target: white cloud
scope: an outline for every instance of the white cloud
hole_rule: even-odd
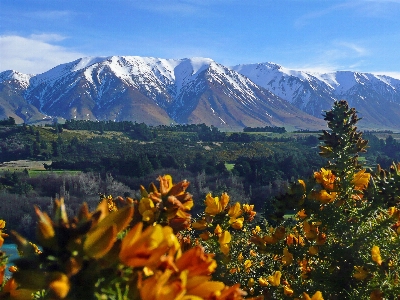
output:
[[[0,36],[0,47],[1,51],[0,60],[0,71],[11,70],[15,70],[23,73],[32,74],[38,74],[46,71],[62,63],[72,61],[85,55],[81,53],[73,51],[63,47],[49,43],[50,42],[59,41],[65,38],[56,34],[42,34],[40,35],[32,35],[29,37],[24,37],[13,35],[6,35]]]
[[[308,65],[304,65],[299,67],[292,68],[290,69],[298,70],[311,73],[317,73],[322,74],[329,73],[337,71],[337,70],[336,66],[325,64],[327,65],[322,64],[318,65],[320,64],[313,65],[309,64]]]
[[[30,39],[38,41],[47,42],[54,42],[61,41],[66,39],[66,37],[58,34],[46,33],[42,33],[44,34],[31,34],[29,37]]]
[[[346,48],[350,50],[355,54],[358,56],[364,56],[368,54],[368,53],[367,49],[360,46],[354,43],[348,42],[338,42],[337,45],[341,47]]]
[[[367,48],[362,46],[358,43],[354,42],[340,41],[333,41],[324,45],[321,44],[317,47],[315,47],[315,51],[309,50],[314,54],[307,59],[297,63],[300,67],[297,69],[312,71],[322,73],[330,72],[340,70],[346,70],[353,71],[361,69],[365,69],[368,65],[368,61],[366,59],[370,54],[370,50]]]
[[[400,72],[393,72],[389,71],[387,72],[383,71],[381,72],[372,72],[373,74],[378,75],[384,75],[395,78],[400,80]]]

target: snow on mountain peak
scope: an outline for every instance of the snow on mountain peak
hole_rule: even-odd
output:
[[[29,84],[29,82],[30,78],[34,75],[24,74],[17,71],[12,70],[8,70],[0,73],[0,82],[2,82],[6,80],[13,80],[17,81],[21,83],[21,85],[28,86]]]
[[[184,59],[190,61],[193,71],[193,75],[194,74],[201,72],[207,68],[213,63],[215,63],[212,59],[208,58],[198,57],[194,57],[189,59]]]
[[[72,73],[88,67],[94,64],[100,63],[110,58],[111,57],[84,57],[74,62],[78,62],[71,68]]]
[[[235,66],[231,68],[239,73],[244,75],[249,78],[255,83],[267,89],[277,78],[281,78],[296,77],[302,81],[311,81],[315,78],[312,75],[302,71],[298,71],[286,68],[274,63],[268,62],[265,63],[251,64]]]

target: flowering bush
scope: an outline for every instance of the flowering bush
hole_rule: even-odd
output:
[[[205,202],[207,207],[202,218],[193,224],[193,228],[200,231],[200,242],[206,249],[219,255],[217,271],[212,276],[228,283],[241,283],[243,289],[251,295],[262,295],[266,299],[396,299],[400,298],[399,272],[399,258],[400,211],[399,202],[400,168],[394,164],[388,172],[378,168],[376,172],[366,171],[358,161],[358,153],[366,151],[367,143],[355,126],[358,120],[355,110],[349,108],[345,101],[335,102],[331,111],[326,112],[325,119],[328,123],[329,131],[324,131],[320,138],[323,142],[320,154],[328,159],[327,165],[317,171],[307,180],[298,180],[291,185],[287,193],[277,198],[275,215],[280,221],[277,225],[271,226],[266,222],[251,224],[251,218],[245,216],[245,208],[241,211],[238,203],[230,207],[223,195],[220,199],[209,196]],[[232,221],[237,219],[243,213],[238,226],[234,228]],[[283,219],[283,215],[293,211],[291,218]]]
[[[47,214],[36,207],[35,210],[38,217],[37,232],[37,240],[41,250],[14,231],[12,231],[22,257],[15,261],[12,276],[3,286],[0,298],[21,299],[104,299],[142,299],[146,300],[169,299],[242,299],[245,294],[236,284],[228,288],[223,282],[210,280],[217,265],[213,254],[205,252],[201,246],[194,246],[184,250],[184,241],[176,232],[190,226],[190,216],[187,212],[191,207],[191,196],[184,191],[188,183],[184,182],[173,185],[170,176],[160,177],[160,190],[153,185],[150,193],[142,189],[142,198],[139,202],[132,199],[104,197],[95,212],[89,212],[86,205],[82,206],[78,216],[71,218],[67,216],[63,199],[55,201],[54,217],[50,218]]]
[[[358,153],[366,151],[367,143],[355,126],[359,120],[354,109],[350,109],[345,101],[339,101],[324,115],[330,129],[322,132],[320,154],[328,159],[326,165],[314,172],[309,179],[300,179],[290,185],[287,193],[276,198],[275,220],[266,221],[257,216],[253,205],[242,203],[231,203],[227,192],[215,197],[211,193],[206,196],[204,213],[195,218],[189,214],[194,202],[187,190],[190,182],[184,181],[174,184],[170,175],[159,176],[159,189],[152,183],[148,189],[141,187],[141,199],[104,196],[97,209],[91,213],[84,204],[76,217],[68,218],[63,200],[56,201],[53,218],[36,207],[38,247],[11,230],[21,255],[12,268],[12,278],[3,279],[7,258],[3,255],[0,262],[1,298],[18,299],[142,299],[241,299],[245,297],[256,297],[260,299],[400,299],[399,267],[400,203],[400,165],[395,164],[388,170],[383,170],[378,166],[375,172],[364,169],[358,160]],[[3,242],[5,223],[0,221],[0,247]]]

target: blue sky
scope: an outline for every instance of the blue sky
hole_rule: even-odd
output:
[[[400,78],[400,0],[194,0],[99,0],[95,1],[75,0],[0,0],[0,71],[11,69],[26,73],[41,73],[57,65],[86,56],[132,55],[165,58],[208,57],[227,66],[245,63],[274,62],[288,68],[325,72],[337,70],[349,70],[393,75]]]

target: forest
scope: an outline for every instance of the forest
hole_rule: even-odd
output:
[[[2,168],[0,172],[0,207],[7,222],[24,233],[29,237],[34,238],[33,224],[35,216],[28,205],[51,206],[53,199],[62,196],[69,200],[69,207],[73,212],[84,200],[96,206],[100,194],[108,194],[137,197],[140,184],[148,184],[160,175],[171,174],[178,180],[187,180],[192,183],[189,189],[196,199],[203,199],[208,192],[213,191],[217,193],[229,191],[232,198],[256,205],[259,212],[268,218],[273,210],[272,199],[284,191],[289,183],[308,175],[327,161],[322,157],[316,156],[320,142],[318,133],[308,132],[288,133],[279,128],[268,127],[260,128],[245,128],[244,132],[220,132],[216,127],[203,125],[176,125],[151,127],[141,123],[104,121],[100,122],[72,120],[67,121],[63,124],[54,123],[46,126],[17,125],[10,119],[5,119],[0,124],[0,162],[26,159],[36,161],[50,161],[43,164],[47,171],[13,170]],[[368,132],[363,135],[369,141],[368,152],[361,154],[366,165],[373,167],[378,164],[385,168],[389,167],[393,161],[400,161],[400,143],[389,133],[385,133],[386,138],[380,138],[377,132]],[[194,211],[200,212],[205,204],[199,202]]]

